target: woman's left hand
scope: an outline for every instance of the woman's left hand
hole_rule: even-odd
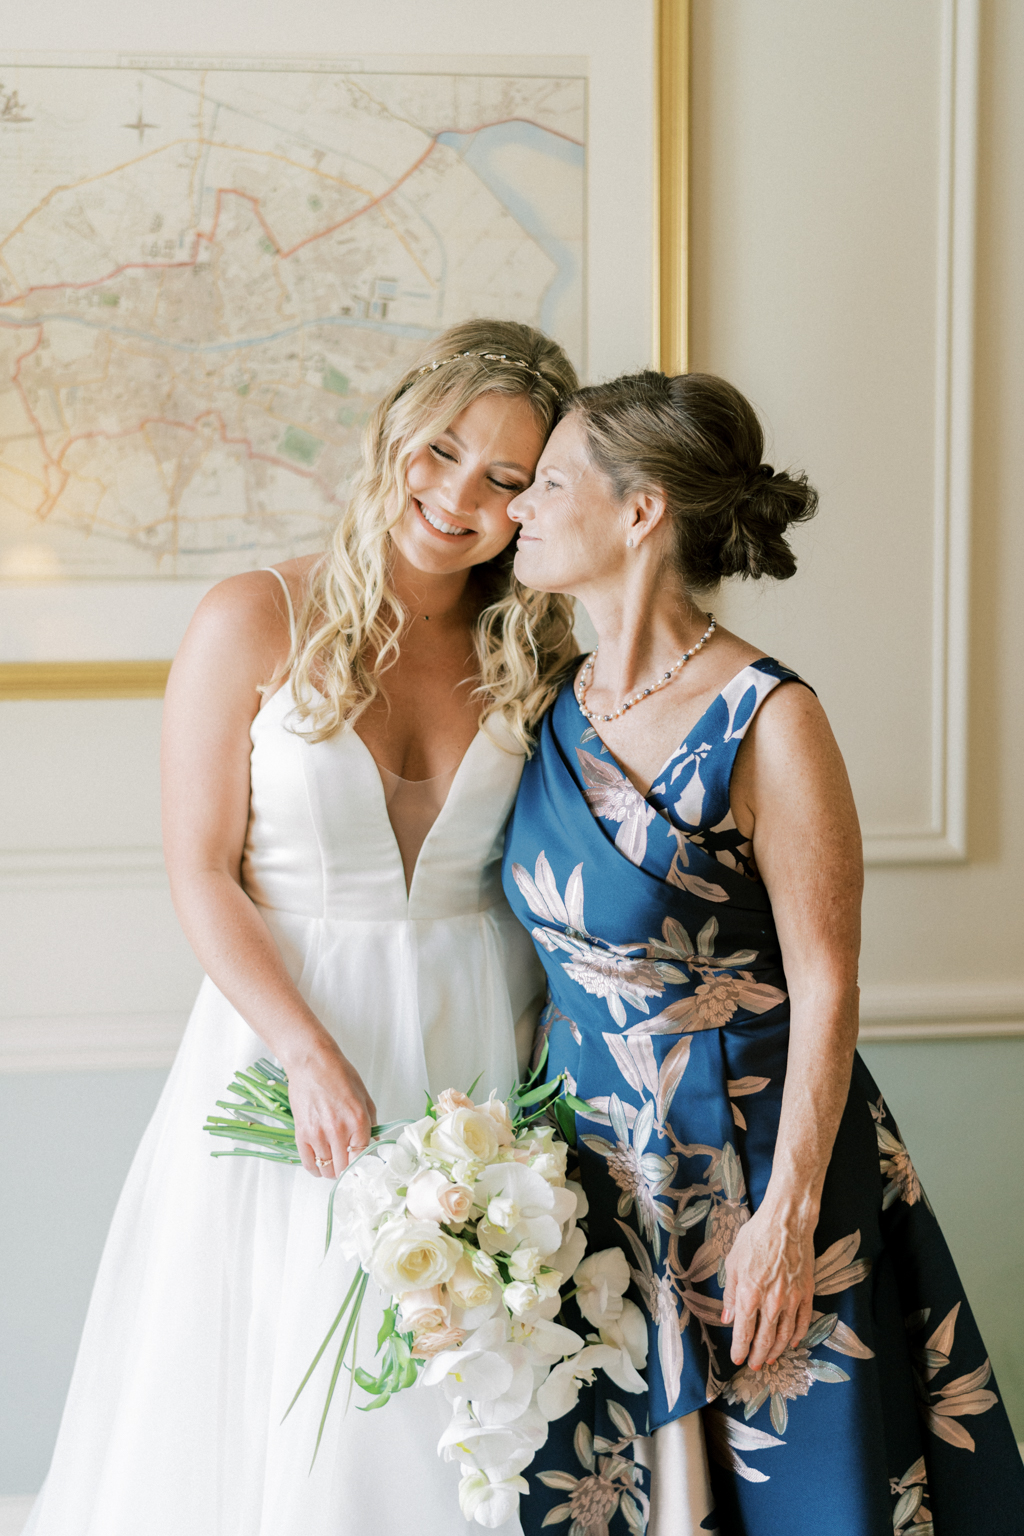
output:
[[[759,1370],[765,1362],[774,1362],[790,1344],[798,1344],[809,1329],[813,1304],[814,1230],[817,1220],[788,1209],[772,1208],[766,1200],[739,1232],[726,1261],[726,1280],[722,1321],[734,1325],[730,1359],[738,1366],[746,1360],[751,1370]]]

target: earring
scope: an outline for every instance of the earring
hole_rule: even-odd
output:
[[[633,548],[633,541],[632,537],[629,537],[626,542],[628,548]]]

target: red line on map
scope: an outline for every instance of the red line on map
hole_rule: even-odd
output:
[[[110,441],[142,433],[148,426],[161,425],[195,434],[204,420],[213,420],[217,425],[219,440],[226,445],[241,447],[249,459],[270,464],[315,482],[332,503],[337,500],[333,491],[313,471],[302,469],[286,459],[255,449],[249,438],[230,435],[223,417],[219,411],[212,409],[203,411],[190,422],[158,415],[147,416],[132,426],[119,431],[96,430],[75,434],[63,445],[55,463],[64,471],[64,458],[68,451],[79,442],[99,438]]]
[[[87,281],[30,286],[21,293],[0,303],[0,308],[22,303],[32,294],[69,290],[80,291],[103,285],[129,270],[152,270],[167,271],[193,268],[197,265],[200,241],[211,244],[215,241],[225,195],[237,197],[251,203],[260,224],[279,257],[287,259],[307,245],[327,237],[345,225],[367,214],[395,193],[402,184],[419,169],[436,147],[436,140],[432,140],[429,146],[405,172],[383,192],[337,222],[303,239],[288,249],[283,248],[264,217],[259,199],[246,192],[231,187],[217,189],[214,219],[209,232],[196,231],[196,248],[189,259],[171,262],[140,261],[123,263],[102,276]]]

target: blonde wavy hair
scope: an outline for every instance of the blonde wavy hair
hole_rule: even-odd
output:
[[[364,432],[362,465],[327,552],[313,569],[291,653],[280,675],[291,673],[302,735],[312,742],[323,741],[357,718],[384,689],[382,678],[396,661],[407,613],[390,582],[391,532],[408,510],[406,470],[412,456],[446,428],[480,395],[490,392],[527,399],[545,433],[552,428],[560,401],[578,387],[575,371],[562,349],[543,334],[521,323],[477,319],[452,327],[437,337],[378,404]],[[482,723],[498,712],[523,750],[529,754],[536,725],[556,696],[563,671],[575,653],[572,601],[561,595],[536,592],[519,584],[512,571],[514,552],[511,545],[497,557],[472,568],[482,604],[474,632]]]

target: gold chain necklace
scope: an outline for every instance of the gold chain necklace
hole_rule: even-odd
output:
[[[709,641],[718,626],[713,614],[708,613],[710,624],[698,642],[689,650],[667,671],[660,678],[625,701],[617,710],[607,714],[598,714],[586,708],[586,696],[593,679],[594,664],[598,653],[597,649],[590,653],[581,670],[576,698],[581,714],[588,720],[598,719],[605,722],[619,718],[636,704],[666,686],[683,666]]]

